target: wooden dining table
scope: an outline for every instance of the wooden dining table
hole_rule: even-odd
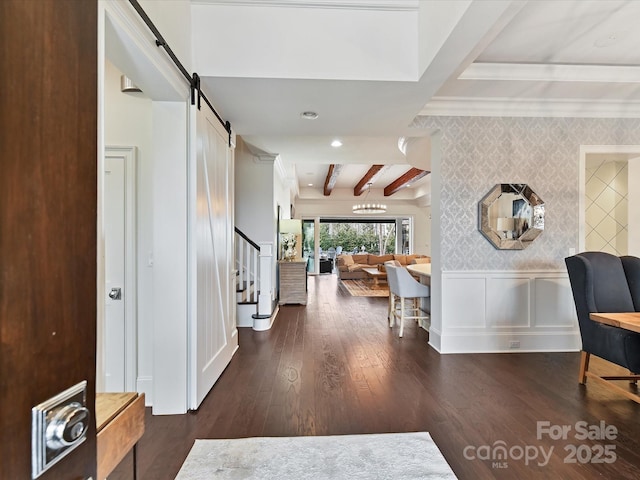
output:
[[[590,319],[596,322],[640,333],[640,312],[609,313],[598,313],[590,313]]]
[[[603,324],[635,332],[640,333],[640,312],[618,312],[614,313],[602,312],[590,313],[589,318],[593,321]],[[588,377],[593,379],[634,401],[640,404],[640,395],[638,395],[637,390],[634,391],[622,388],[612,382],[619,380],[628,380],[635,390],[637,382],[640,380],[640,375],[634,374],[624,375],[602,376],[587,371],[583,373]],[[587,354],[583,351],[583,355]]]
[[[426,285],[430,285],[431,281],[431,263],[425,263],[423,264],[411,264],[406,267],[408,271],[414,275],[419,277],[421,282]]]

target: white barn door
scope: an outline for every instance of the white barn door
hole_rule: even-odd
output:
[[[192,106],[191,121],[195,121],[195,138],[191,139],[192,150],[191,161],[196,163],[191,167],[189,219],[190,310],[189,349],[190,353],[189,398],[189,408],[196,410],[230,361],[238,346],[234,297],[235,293],[235,277],[233,253],[233,201],[234,197],[233,178],[233,150],[229,147],[228,134],[208,107],[203,102],[201,111]]]

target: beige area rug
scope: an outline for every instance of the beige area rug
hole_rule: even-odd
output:
[[[332,479],[364,480],[381,479],[457,479],[428,432],[415,433],[288,437],[265,437],[225,440],[196,440],[176,479],[180,480],[233,479],[277,480]]]
[[[376,288],[371,288],[373,284],[371,280],[357,279],[347,279],[345,280],[341,280],[342,284],[352,296],[377,297],[388,297],[389,295],[388,284],[382,280]]]

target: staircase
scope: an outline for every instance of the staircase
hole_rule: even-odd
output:
[[[273,287],[273,256],[271,243],[258,244],[249,239],[243,232],[235,227],[235,262],[237,274],[236,279],[236,299],[237,303],[236,316],[237,327],[250,327],[256,330],[266,330],[270,328],[277,312],[277,307]]]

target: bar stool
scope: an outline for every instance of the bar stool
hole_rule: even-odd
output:
[[[400,326],[399,337],[403,337],[404,319],[410,319],[419,321],[430,319],[429,315],[422,311],[419,307],[418,301],[423,298],[430,300],[430,287],[419,282],[403,267],[389,265],[385,262],[390,292],[389,303],[389,311],[390,327],[394,326],[396,318],[400,317]],[[409,309],[405,308],[405,299],[412,299],[412,305]],[[398,307],[397,302],[399,306],[400,313],[398,315]]]

